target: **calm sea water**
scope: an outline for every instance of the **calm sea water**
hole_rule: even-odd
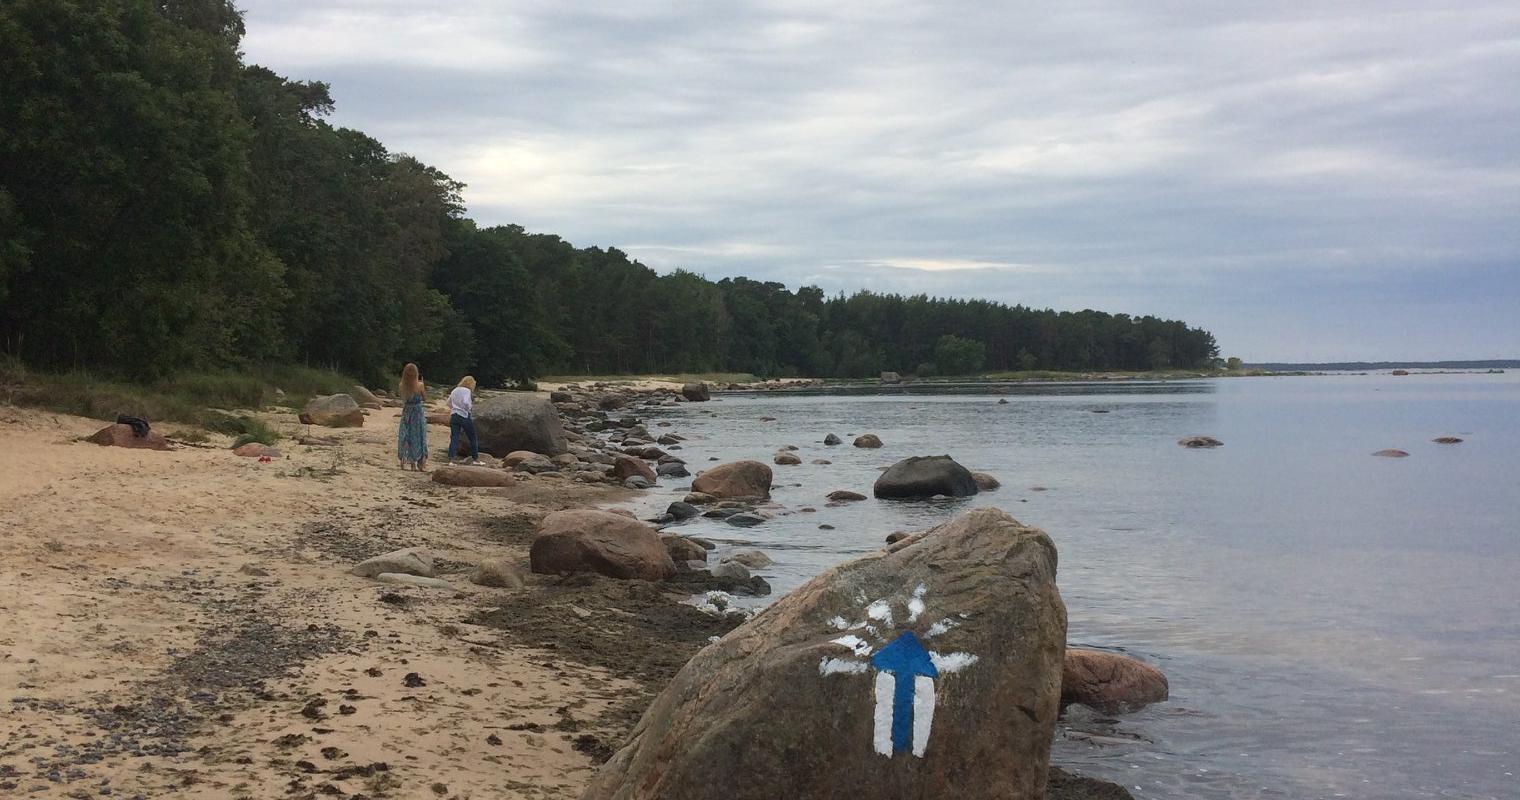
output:
[[[1520,374],[1252,378],[1193,382],[980,386],[963,393],[729,395],[655,415],[689,438],[683,453],[695,472],[710,458],[765,460],[783,445],[797,444],[804,466],[776,468],[775,500],[796,512],[747,530],[700,519],[682,532],[763,548],[778,562],[761,572],[781,595],[828,566],[880,547],[888,532],[930,527],[972,506],[995,505],[1050,533],[1060,550],[1059,584],[1068,608],[1070,643],[1129,652],[1161,666],[1171,681],[1171,701],[1111,720],[1077,710],[1061,725],[1054,752],[1058,763],[1123,783],[1139,798],[1520,798]],[[868,493],[881,467],[908,455],[944,454],[1001,478],[1003,489],[966,500],[911,503],[872,500],[829,509],[823,495],[840,487]],[[1194,433],[1216,436],[1226,446],[1203,451],[1180,448],[1175,440]],[[874,452],[848,446],[855,433],[876,432],[887,444]],[[674,485],[653,492],[646,504],[661,507],[680,494]],[[1384,447],[1407,450],[1409,459],[1371,457]],[[1467,439],[1454,447],[1429,442],[1443,434]],[[830,431],[846,438],[843,447],[820,444]]]

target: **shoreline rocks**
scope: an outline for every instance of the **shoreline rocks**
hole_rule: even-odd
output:
[[[543,518],[530,548],[531,571],[541,574],[560,574],[580,572],[593,572],[613,578],[661,581],[675,573],[674,562],[654,529],[637,520],[615,513],[583,509],[554,512]]]
[[[480,450],[499,457],[521,449],[550,457],[568,452],[568,443],[558,411],[545,397],[529,393],[507,393],[488,398],[476,404],[473,413]]]

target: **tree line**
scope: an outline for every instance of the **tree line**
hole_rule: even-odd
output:
[[[820,289],[738,278],[711,281],[690,270],[659,274],[614,248],[581,247],[515,226],[481,227],[465,216],[459,182],[410,156],[391,152],[371,136],[327,122],[334,105],[326,83],[291,80],[241,59],[242,16],[230,0],[7,0],[0,9],[0,332],[5,353],[46,369],[90,368],[134,378],[154,378],[189,369],[295,361],[372,378],[393,374],[403,361],[419,361],[429,375],[475,374],[488,385],[528,381],[540,374],[738,371],[763,375],[864,376],[884,372],[960,374],[984,370],[1193,368],[1212,364],[1219,355],[1211,334],[1178,321],[1086,311],[1060,312],[983,301],[860,293],[828,297]]]

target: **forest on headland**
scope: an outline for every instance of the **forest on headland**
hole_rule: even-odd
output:
[[[582,247],[513,225],[482,227],[466,216],[459,182],[409,155],[393,153],[373,137],[326,121],[335,105],[326,83],[289,79],[242,59],[243,17],[230,0],[9,0],[0,6],[0,352],[44,371],[88,370],[131,380],[153,380],[191,370],[289,363],[332,369],[366,379],[394,375],[403,361],[418,361],[427,376],[477,375],[485,386],[530,382],[536,375],[732,371],[767,376],[861,377],[888,370],[909,374],[971,374],[987,370],[1138,370],[1216,366],[1219,352],[1211,333],[1180,321],[1091,311],[1060,312],[985,301],[857,292],[849,297],[743,278],[708,279],[694,271],[655,272],[615,248]]]

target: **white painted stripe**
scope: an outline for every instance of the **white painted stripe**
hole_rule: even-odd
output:
[[[874,693],[875,697],[873,741],[875,752],[889,758],[892,754],[892,730],[895,678],[891,673],[877,672]]]
[[[926,676],[915,676],[913,710],[913,729],[912,752],[916,757],[923,757],[928,743],[936,701],[934,680]]]
[[[866,656],[872,653],[873,647],[866,641],[852,634],[831,640],[831,643],[851,649],[858,656]]]
[[[916,622],[925,609],[925,604],[923,598],[927,590],[925,584],[920,583],[913,592],[912,597],[907,605],[909,613],[908,622]]]
[[[827,676],[837,674],[862,674],[868,671],[870,665],[865,661],[858,661],[826,657],[821,660],[819,669],[822,676]]]
[[[930,657],[937,671],[943,675],[957,672],[976,663],[979,659],[977,655],[956,651],[958,652],[942,653],[931,652]]]

